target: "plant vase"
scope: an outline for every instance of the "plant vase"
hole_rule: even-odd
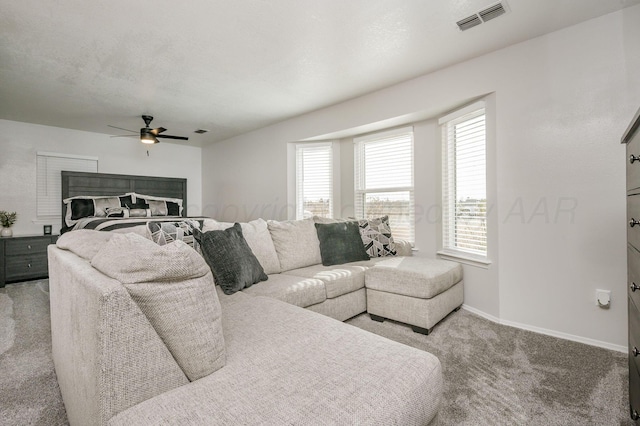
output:
[[[3,237],[12,237],[13,233],[11,228],[9,227],[3,227],[1,231],[0,232],[0,236]]]

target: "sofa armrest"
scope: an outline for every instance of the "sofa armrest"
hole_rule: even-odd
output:
[[[412,247],[411,243],[405,240],[393,238],[396,245],[396,249],[397,255],[402,256],[412,256]]]
[[[89,262],[70,252],[52,245],[48,247],[52,343],[52,352],[55,369],[70,424],[87,425],[104,424],[117,413],[159,394],[188,383],[188,380],[154,329],[121,283],[104,275],[92,267]]]

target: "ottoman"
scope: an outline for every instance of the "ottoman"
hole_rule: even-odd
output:
[[[365,271],[365,283],[367,299],[367,311],[373,320],[378,321],[389,319],[409,324],[416,333],[429,334],[433,326],[454,310],[457,311],[463,303],[462,267],[459,263],[437,259],[431,259],[415,257],[393,257],[378,263]]]

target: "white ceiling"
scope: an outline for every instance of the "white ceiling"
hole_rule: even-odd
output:
[[[202,146],[373,91],[542,34],[639,3],[640,0],[507,0],[508,14],[461,33],[454,22],[495,3],[493,0],[199,0],[183,2],[172,0],[64,0],[48,1],[26,0],[0,0],[0,118],[108,134],[120,134],[107,124],[137,130],[144,125],[139,115],[146,113],[156,116],[152,126],[165,126],[168,134],[190,136],[188,144]],[[192,133],[198,127],[211,130],[203,136]]]

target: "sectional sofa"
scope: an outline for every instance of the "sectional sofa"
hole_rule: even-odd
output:
[[[313,220],[268,223],[260,219],[241,225],[244,237],[269,278],[229,296],[214,284],[211,271],[201,256],[181,240],[162,247],[134,232],[123,234],[78,230],[65,234],[49,250],[53,361],[71,425],[185,424],[427,424],[436,419],[444,382],[437,357],[347,325],[341,322],[367,310],[366,272],[391,259],[382,258],[323,267]],[[445,275],[439,273],[436,285],[442,287],[436,305],[446,314],[462,303],[462,283],[459,267],[449,267]],[[231,225],[206,219],[202,231],[225,229]],[[410,246],[400,242],[397,247],[400,254],[411,255]],[[399,272],[389,265],[391,275]]]

